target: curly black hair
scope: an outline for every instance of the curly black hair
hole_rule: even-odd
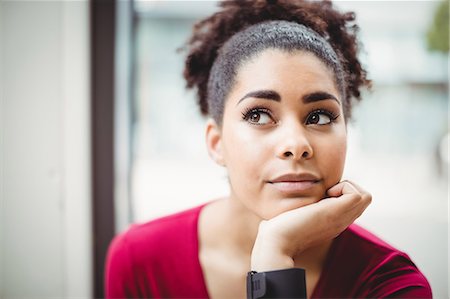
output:
[[[371,83],[357,56],[360,47],[357,37],[359,28],[355,23],[355,14],[351,12],[342,13],[335,9],[330,1],[278,0],[228,0],[220,3],[221,9],[211,16],[195,24],[192,35],[184,47],[187,52],[184,73],[188,88],[197,88],[198,102],[202,114],[212,116],[220,125],[222,118],[224,102],[234,82],[237,67],[255,54],[267,48],[276,48],[289,51],[296,50],[305,50],[311,52],[327,64],[333,72],[343,99],[344,114],[346,119],[350,118],[353,99],[361,100],[360,90],[363,86],[370,87]],[[269,29],[271,38],[267,33]]]

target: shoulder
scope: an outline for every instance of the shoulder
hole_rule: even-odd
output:
[[[117,251],[127,251],[136,259],[146,258],[157,255],[170,255],[172,252],[180,250],[180,245],[185,246],[189,246],[197,240],[197,223],[199,215],[203,205],[197,207],[159,218],[143,223],[131,225],[126,231],[116,236],[111,243],[110,250]]]
[[[195,268],[192,256],[196,256],[198,250],[197,227],[197,221],[203,205],[188,210],[140,224],[134,224],[125,231],[114,237],[110,244],[107,255],[105,273],[105,286],[107,298],[140,297],[149,297],[153,294],[157,294],[160,290],[155,287],[158,279],[172,275],[175,268],[180,265],[186,266],[185,271]],[[144,286],[139,284],[139,282],[145,282]],[[152,286],[150,291],[148,285]]]
[[[369,254],[374,258],[384,256],[391,253],[404,254],[374,234],[358,225],[352,224],[341,234],[340,239],[344,246],[351,246],[358,250],[360,254],[365,255]]]
[[[405,296],[413,298],[417,296],[427,298],[431,297],[431,289],[427,280],[407,254],[397,249],[363,228],[355,224],[351,225],[339,238],[336,248],[338,257],[344,260],[347,265],[352,265],[355,277],[359,282],[359,289],[354,289],[357,295],[363,297],[375,297],[379,298],[388,297]]]

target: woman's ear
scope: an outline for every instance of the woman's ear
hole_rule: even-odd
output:
[[[222,140],[221,129],[213,119],[208,119],[206,126],[206,143],[208,152],[210,157],[219,165],[225,167],[225,160],[223,155]]]

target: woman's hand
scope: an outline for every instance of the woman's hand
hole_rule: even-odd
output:
[[[283,213],[269,220],[264,220],[260,223],[257,237],[252,251],[251,264],[252,270],[257,271],[266,271],[280,269],[290,268],[294,267],[294,256],[300,253],[306,249],[336,237],[358,218],[371,202],[371,195],[355,184],[348,181],[342,181],[329,189],[327,193],[330,197],[323,199],[316,203]]]

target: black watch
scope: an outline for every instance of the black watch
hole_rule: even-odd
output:
[[[252,271],[247,273],[247,299],[266,298],[307,298],[306,289],[305,270],[300,268],[291,268],[289,269],[277,270],[273,271],[259,272]]]

